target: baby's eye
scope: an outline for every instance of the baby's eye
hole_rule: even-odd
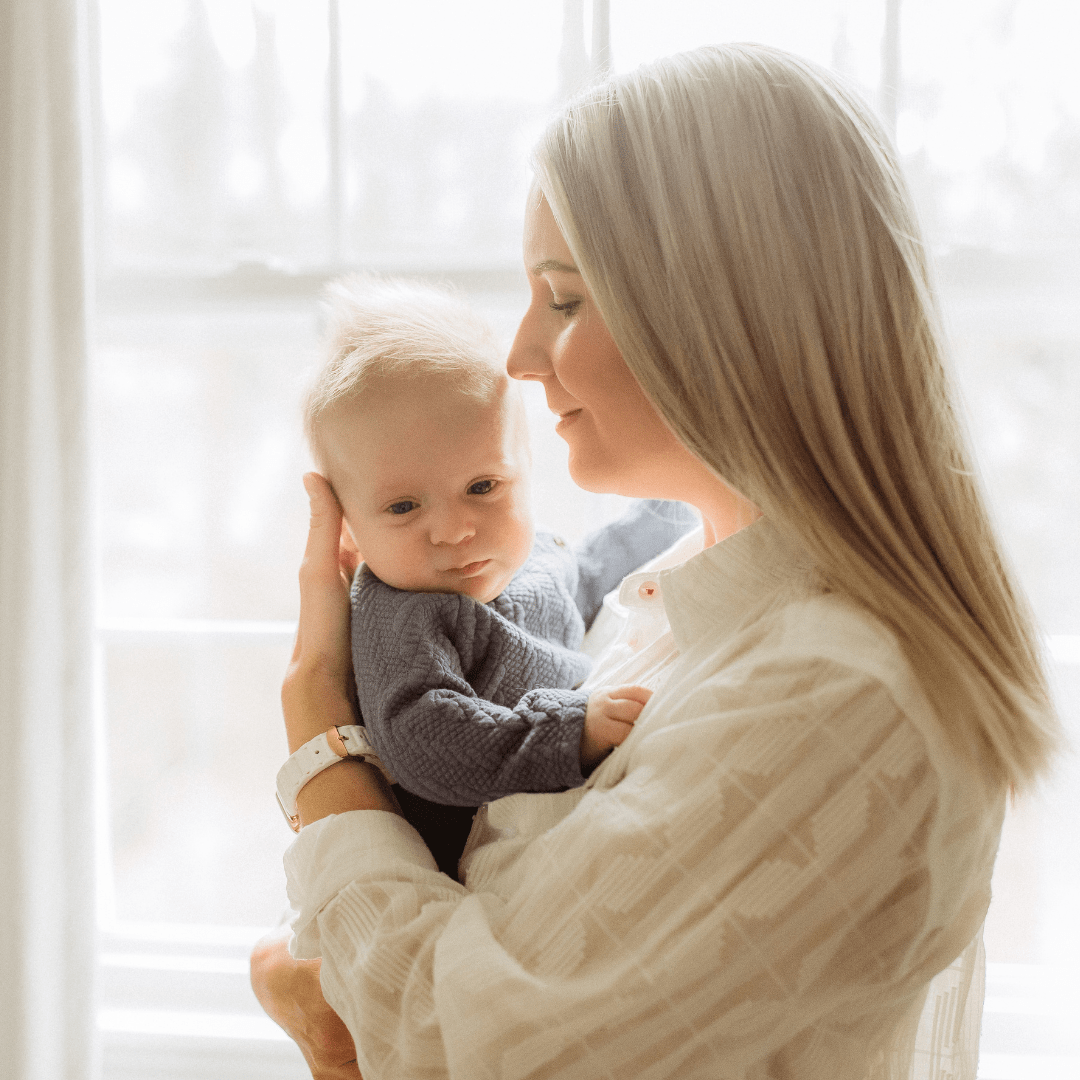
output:
[[[407,514],[413,510],[418,504],[408,500],[404,500],[391,505],[388,509],[389,513],[396,515],[402,515]]]
[[[476,482],[469,486],[468,493],[474,495],[484,495],[489,493],[494,489],[496,482],[492,480],[482,480]]]

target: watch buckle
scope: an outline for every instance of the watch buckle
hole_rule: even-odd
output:
[[[332,751],[340,758],[346,758],[351,755],[345,741],[338,728],[335,726],[329,729],[326,733],[327,741]]]

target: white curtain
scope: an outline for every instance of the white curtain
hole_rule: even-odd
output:
[[[94,845],[92,805],[91,610],[93,587],[87,490],[84,174],[84,31],[79,0],[0,0],[0,506],[0,1051],[0,1074],[7,1080],[86,1080],[96,1074],[94,1023]]]

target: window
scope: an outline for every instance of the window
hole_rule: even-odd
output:
[[[1002,531],[1050,640],[1062,711],[1074,731],[1080,721],[1080,575],[1070,554],[1080,530],[1080,482],[1069,465],[1079,458],[1080,334],[1075,294],[1080,258],[1080,85],[1061,22],[1077,16],[1051,0],[971,5],[955,0],[772,0],[743,8],[672,0],[660,20],[645,0],[571,0],[539,7],[492,0],[374,4],[351,0],[100,0],[99,287],[95,379],[100,521],[99,647],[109,826],[102,843],[106,1076],[304,1077],[301,1056],[260,1012],[247,987],[247,948],[284,906],[280,856],[291,836],[277,817],[272,781],[285,752],[277,695],[296,612],[296,565],[306,528],[297,392],[317,350],[319,290],[328,278],[351,267],[371,268],[457,283],[509,340],[526,293],[518,255],[529,149],[555,101],[608,59],[616,70],[711,40],[767,40],[848,72],[890,117],[938,259],[942,298],[980,460]],[[1057,1014],[1074,991],[1047,996],[1047,975],[1080,960],[1070,893],[1080,875],[1073,764],[1040,797],[1014,807],[1007,825],[986,934],[990,965],[983,1080],[1077,1074],[1080,1045]],[[617,512],[619,499],[587,495],[563,481],[565,457],[540,395],[530,394],[539,519],[573,537]]]

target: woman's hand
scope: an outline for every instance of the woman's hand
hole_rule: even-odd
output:
[[[324,1000],[319,979],[321,960],[295,960],[288,952],[289,927],[285,925],[276,929],[257,942],[251,956],[251,983],[256,996],[265,1011],[299,1046],[315,1080],[361,1080],[353,1039],[343,1022]]]
[[[328,482],[316,473],[305,474],[304,483],[310,499],[309,535],[300,572],[301,604],[296,643],[282,688],[282,700],[290,752],[331,727],[355,723],[355,692],[351,661],[349,629],[349,590],[359,557],[345,530],[341,508]]]
[[[307,473],[303,480],[310,499],[309,535],[300,571],[301,603],[296,642],[282,688],[282,703],[290,752],[332,727],[356,723],[355,687],[351,661],[349,589],[359,556],[344,526],[341,508],[328,482],[316,473]],[[353,760],[343,760],[312,778],[297,795],[297,807],[302,825],[332,814],[362,809],[377,809],[401,813],[390,788],[375,766]]]

